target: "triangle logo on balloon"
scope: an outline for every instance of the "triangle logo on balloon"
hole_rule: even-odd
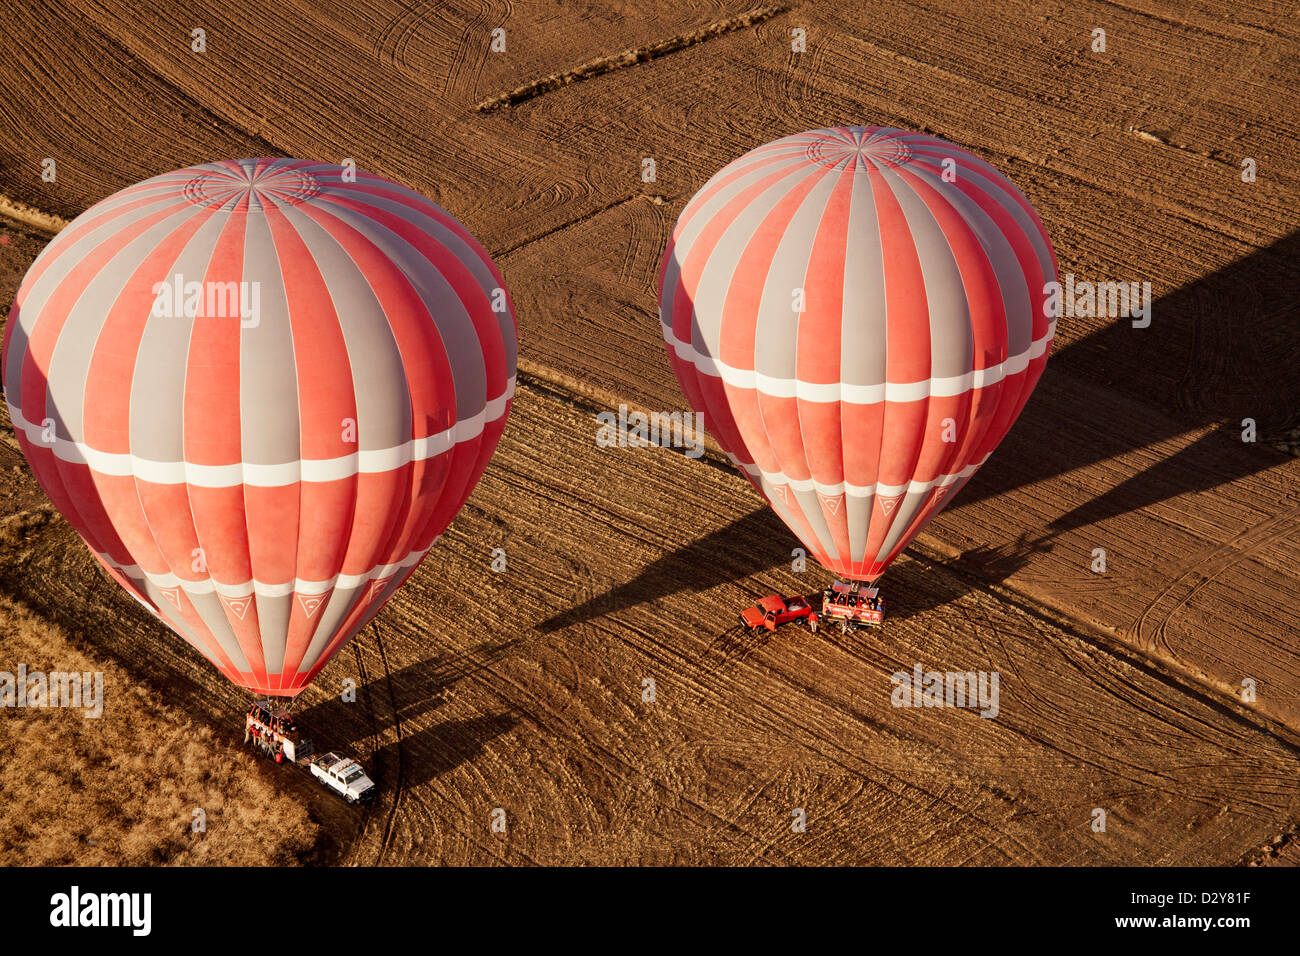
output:
[[[819,498],[825,510],[833,516],[838,515],[840,508],[844,501],[844,495],[842,494],[835,496],[827,496],[819,494]]]
[[[371,584],[367,598],[367,602],[372,602],[387,586],[391,581],[393,577],[389,576],[384,578],[373,580]]]
[[[790,502],[789,497],[789,486],[785,484],[776,484],[772,486],[773,491],[778,495],[783,503],[789,506]]]
[[[903,494],[889,496],[877,495],[877,500],[881,507],[883,514],[887,516],[891,515],[898,504],[904,496]]]
[[[244,620],[251,603],[251,596],[247,596],[238,598],[232,598],[221,595],[222,602],[229,611],[240,621]]]
[[[177,611],[181,611],[180,596],[180,589],[178,585],[170,588],[160,588],[161,592],[168,602],[174,606]]]
[[[298,597],[299,603],[303,611],[309,619],[313,617],[316,612],[324,601],[323,596],[309,596],[300,594]]]

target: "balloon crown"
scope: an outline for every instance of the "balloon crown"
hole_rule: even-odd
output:
[[[309,200],[322,190],[320,181],[311,173],[285,166],[271,167],[268,160],[231,160],[195,168],[197,174],[185,184],[184,193],[191,203],[203,206],[239,206],[242,202],[248,209],[261,209],[266,206],[297,205]]]
[[[902,137],[909,135],[906,131],[877,127],[841,127],[814,131],[809,134],[812,138],[806,149],[806,154],[811,160],[827,166],[841,166],[857,160],[864,161],[869,160],[878,166],[897,167],[909,163],[913,157],[912,149]]]

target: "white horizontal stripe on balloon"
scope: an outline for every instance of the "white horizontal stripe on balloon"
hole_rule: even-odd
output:
[[[753,389],[773,398],[793,398],[813,402],[839,402],[868,405],[884,401],[899,402],[916,401],[931,397],[951,397],[961,395],[972,389],[995,384],[1008,376],[1022,373],[1031,361],[1042,356],[1050,346],[1055,334],[1054,320],[1043,336],[1033,341],[1026,349],[996,365],[952,377],[934,378],[914,382],[861,385],[846,383],[816,383],[793,379],[771,377],[750,369],[737,368],[695,350],[692,344],[677,339],[670,327],[661,322],[662,331],[666,342],[682,360],[691,364],[702,374],[721,379],[733,387]]]
[[[940,486],[945,486],[970,477],[988,460],[988,455],[957,472],[938,476],[928,481],[912,481],[903,485],[889,485],[877,483],[863,486],[844,481],[834,484],[824,484],[811,479],[793,479],[781,472],[765,472],[756,465],[743,462],[731,453],[728,456],[736,466],[756,478],[760,477],[773,485],[785,485],[798,492],[815,491],[824,497],[833,498],[843,494],[851,497],[864,498],[879,495],[887,497],[913,493],[923,493]]]
[[[197,487],[222,488],[244,485],[252,487],[282,487],[300,482],[327,482],[351,477],[358,474],[386,473],[413,461],[424,461],[445,453],[456,445],[479,438],[488,422],[495,422],[505,414],[506,405],[515,392],[516,378],[512,376],[501,394],[487,403],[482,411],[436,434],[408,441],[398,446],[382,449],[361,450],[354,454],[328,459],[310,459],[276,464],[242,463],[214,466],[179,461],[163,462],[128,454],[102,452],[86,444],[56,437],[52,449],[56,457],[72,464],[84,464],[104,475],[136,478],[156,484],[189,484]],[[6,400],[10,416],[16,430],[22,429],[34,446],[51,447],[44,439],[42,426],[25,420],[20,410]]]
[[[353,575],[341,574],[323,581],[309,581],[297,578],[283,583],[270,583],[253,579],[237,584],[226,584],[210,578],[196,581],[180,578],[172,573],[150,573],[136,565],[122,565],[106,554],[98,553],[100,559],[126,576],[136,580],[146,579],[161,589],[180,588],[190,594],[203,595],[215,593],[228,598],[245,597],[255,593],[266,598],[284,597],[295,593],[313,595],[325,594],[337,589],[355,589],[371,581],[390,577],[418,563],[437,542],[437,537],[429,548],[412,552],[398,562],[375,567],[365,574]]]

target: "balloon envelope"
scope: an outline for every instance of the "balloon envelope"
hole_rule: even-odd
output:
[[[1057,271],[1051,244],[1029,202],[997,169],[959,147],[923,134],[877,127],[839,127],[793,135],[754,149],[721,170],[686,204],[659,268],[660,319],[670,359],[683,391],[721,446],[819,562],[842,578],[874,580],[985,461],[1012,425],[1043,370],[1056,325],[1045,308]]]
[[[262,694],[294,695],[383,606],[427,552],[472,491],[502,432],[515,390],[515,319],[499,273],[482,247],[445,211],[410,189],[354,169],[294,159],[243,159],[176,170],[124,189],[75,218],[43,251],[24,278],[8,321],[3,358],[5,397],[20,443],[41,486],[113,577],[234,682]]]

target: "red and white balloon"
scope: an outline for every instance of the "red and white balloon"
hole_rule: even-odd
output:
[[[754,149],[716,173],[684,208],[660,268],[660,318],[671,361],[684,393],[719,443],[820,563],[843,578],[873,581],[979,468],[1013,425],[1043,370],[1056,326],[1044,306],[1058,271],[1050,242],[1029,201],[990,164],[956,146],[925,134],[875,127],[842,127],[796,134]]]
[[[511,408],[516,366],[516,323],[500,274],[485,251],[453,217],[418,193],[379,177],[321,162],[246,158],[177,170],[124,189],[75,218],[40,254],[20,287],[8,321],[3,358],[5,396],[20,442],[40,484],[113,577],[236,683],[260,693],[294,696],[393,595],[464,503],[492,454]]]

